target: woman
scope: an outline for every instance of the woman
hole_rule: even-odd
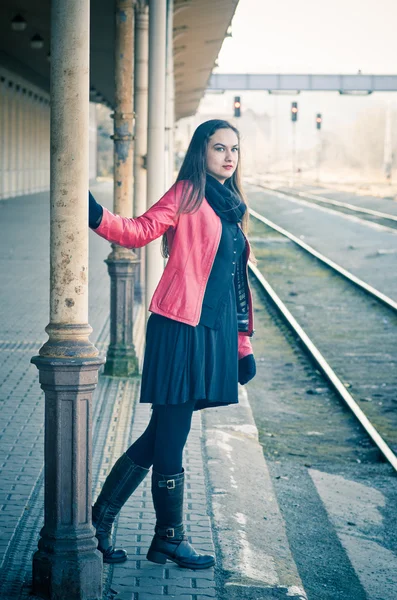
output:
[[[183,525],[184,471],[182,465],[182,454],[189,433],[193,411],[207,407],[238,403],[238,382],[245,384],[255,376],[256,368],[249,337],[253,332],[253,309],[247,274],[247,265],[250,249],[242,230],[247,230],[248,212],[240,186],[239,167],[239,135],[237,129],[224,120],[211,120],[200,125],[195,131],[175,184],[163,197],[142,216],[131,219],[115,215],[96,203],[90,193],[90,225],[99,235],[116,244],[131,248],[142,247],[163,234],[163,255],[169,259],[150,305],[151,314],[147,327],[140,402],[152,404],[152,415],[146,430],[118,460],[109,474],[93,509],[93,521],[100,550],[108,563],[121,562],[127,559],[126,550],[113,548],[111,544],[111,528],[117,514],[152,466],[152,494],[156,517],[155,534],[147,555],[149,561],[164,564],[168,558],[182,567],[200,569],[214,566],[214,556],[198,554],[187,540]]]

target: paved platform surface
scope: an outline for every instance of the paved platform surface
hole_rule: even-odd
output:
[[[198,572],[182,569],[169,562],[164,567],[146,561],[146,552],[152,537],[155,517],[151,497],[149,475],[124,508],[115,527],[116,542],[128,550],[129,560],[121,565],[103,567],[103,600],[141,600],[168,597],[183,600],[203,600],[207,598],[231,598],[242,591],[251,593],[250,598],[306,598],[288,546],[283,521],[274,498],[270,501],[277,525],[277,538],[271,545],[273,555],[282,554],[280,574],[266,547],[267,543],[254,513],[250,518],[249,531],[256,531],[253,546],[234,516],[249,511],[250,495],[243,481],[229,487],[223,479],[230,469],[230,452],[224,448],[225,435],[234,457],[234,434],[244,446],[243,461],[245,470],[253,462],[259,466],[254,479],[261,484],[255,496],[256,510],[260,510],[260,498],[264,489],[272,494],[272,486],[257,438],[257,433],[245,397],[241,405],[226,413],[225,409],[213,410],[204,432],[201,413],[195,414],[185,454],[186,485],[185,514],[187,532],[197,550],[217,554],[217,568]],[[31,597],[31,563],[43,522],[43,433],[44,395],[39,386],[37,369],[30,361],[47,337],[44,331],[49,315],[49,213],[48,194],[38,194],[0,202],[0,275],[2,283],[1,298],[0,345],[0,600],[24,600]],[[93,400],[93,498],[97,495],[112,465],[145,428],[149,418],[149,407],[138,404],[140,378],[118,379],[101,375]],[[89,321],[93,329],[92,340],[103,354],[107,351],[108,337],[109,287],[106,266],[103,261],[109,252],[109,245],[90,231],[89,306]],[[135,337],[138,353],[142,358],[144,326],[143,308],[135,307]],[[110,207],[112,188],[111,182],[92,186],[98,201]],[[227,514],[232,522],[223,524],[223,514]],[[239,529],[238,536],[233,536],[237,525]]]
[[[0,448],[0,599],[7,600],[29,597],[31,577],[31,557],[37,546],[37,540],[43,520],[43,422],[44,396],[39,386],[37,369],[29,362],[46,338],[44,328],[48,321],[49,226],[48,193],[0,202],[1,235],[0,258],[0,276],[2,280],[0,338],[0,409],[1,413]],[[118,542],[127,548],[131,560],[122,565],[104,568],[104,597],[131,598],[142,600],[159,596],[196,599],[215,597],[214,569],[199,573],[180,569],[170,563],[166,568],[149,563],[144,557],[155,527],[149,477],[126,506],[116,529]],[[112,465],[144,428],[150,416],[148,406],[136,406],[139,393],[139,379],[117,379],[101,376],[93,401],[93,485],[95,497]],[[201,453],[201,424],[199,415],[195,415],[192,433],[187,447],[185,460],[187,476],[186,505],[187,529],[196,547],[204,551],[214,551],[206,505],[206,494]],[[90,303],[89,320],[94,329],[92,339],[103,354],[107,351],[108,331],[109,289],[106,267],[103,261],[110,248],[99,238],[90,232]],[[137,348],[142,357],[144,313],[136,310]],[[96,189],[98,200],[107,205],[112,187],[108,184]]]

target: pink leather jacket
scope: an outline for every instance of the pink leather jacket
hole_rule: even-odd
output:
[[[134,218],[128,218],[113,214],[104,207],[102,220],[98,228],[94,230],[100,236],[118,245],[130,248],[141,247],[156,239],[166,232],[170,253],[166,266],[151,301],[150,311],[192,326],[197,326],[200,320],[203,299],[207,283],[219,244],[222,230],[221,221],[205,199],[195,213],[177,214],[182,194],[183,182],[176,182],[160,200],[141,216]],[[249,338],[253,333],[252,291],[248,290],[249,300],[249,319],[248,332],[239,332],[238,341],[238,355],[239,359],[253,352]],[[250,252],[250,246],[246,238],[247,258]]]

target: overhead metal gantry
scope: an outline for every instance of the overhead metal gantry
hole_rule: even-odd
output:
[[[258,90],[273,92],[334,91],[344,94],[369,94],[373,92],[392,92],[397,91],[397,75],[380,75],[348,74],[247,74],[213,74],[210,78],[207,91],[241,91],[245,90],[249,91]]]

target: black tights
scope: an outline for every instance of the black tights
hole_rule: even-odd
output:
[[[183,450],[190,430],[195,401],[176,405],[153,405],[152,415],[146,430],[130,447],[127,451],[127,455],[139,466],[149,468],[153,465],[153,469],[160,474],[169,475],[177,474],[182,472],[182,460]]]

